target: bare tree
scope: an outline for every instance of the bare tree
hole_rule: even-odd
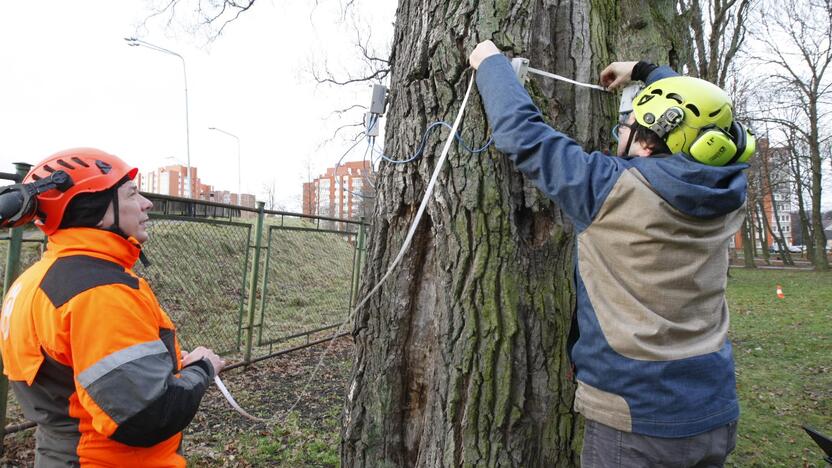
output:
[[[763,230],[759,207],[762,206],[762,201],[765,195],[765,186],[762,175],[762,162],[760,158],[752,158],[749,162],[750,167],[747,171],[746,219],[746,229],[743,233],[743,237],[744,248],[746,243],[750,243],[751,255],[753,257],[757,255],[757,248],[760,247],[760,253],[768,264],[768,259],[767,240]],[[753,259],[749,260],[749,256],[746,254],[746,263],[749,267],[749,262],[753,264]]]
[[[769,137],[760,140],[758,147],[758,156],[760,160],[761,180],[765,188],[764,192],[768,199],[763,201],[763,207],[766,201],[771,208],[771,217],[766,209],[762,214],[766,230],[773,238],[784,264],[793,265],[782,220],[783,209],[790,206],[790,196],[793,186],[789,169],[789,160],[791,153],[786,147],[772,145]]]
[[[786,8],[782,8],[782,3],[769,0],[761,10],[761,29],[753,34],[766,49],[756,58],[761,66],[773,71],[767,81],[770,91],[767,110],[779,110],[785,108],[794,108],[800,111],[795,119],[785,119],[772,112],[764,119],[777,123],[799,135],[807,143],[810,159],[813,245],[815,250],[812,260],[816,269],[828,270],[829,266],[825,253],[825,240],[821,218],[822,172],[822,156],[821,147],[830,137],[829,106],[832,95],[832,79],[827,72],[832,61],[832,0],[795,0]]]
[[[808,159],[808,153],[805,142],[795,130],[790,128],[786,133],[786,146],[792,154],[789,160],[789,167],[795,187],[795,193],[797,201],[799,222],[801,233],[802,244],[806,247],[806,256],[811,259],[814,258],[814,253],[813,232],[806,201],[806,194],[812,192],[806,188],[811,185],[811,178],[808,169],[811,163]]]
[[[746,203],[746,213],[745,220],[740,230],[743,241],[742,248],[743,248],[744,264],[745,268],[756,268],[756,264],[754,259],[755,255],[755,245],[754,226],[752,222],[753,218],[750,212],[751,211],[750,206]]]
[[[263,194],[266,209],[271,210],[275,210],[279,209],[277,206],[276,179],[272,178],[269,182],[263,184],[261,191],[262,196]]]
[[[386,50],[379,50],[373,45],[371,29],[360,24],[357,19],[352,18],[350,24],[355,36],[354,43],[356,49],[358,61],[351,70],[345,72],[343,76],[337,76],[327,67],[325,63],[312,69],[312,74],[317,83],[341,86],[359,83],[374,82],[381,83],[387,78],[390,72],[390,62],[393,58],[382,58],[389,56],[389,44],[386,44]]]
[[[227,27],[254,6],[256,0],[147,0],[150,12],[138,27],[139,30],[146,29],[151,22],[161,22],[165,28],[170,29],[177,27],[185,30],[194,35],[202,35],[209,43],[219,38]]]
[[[677,9],[688,25],[690,36],[690,52],[685,54],[685,63],[689,74],[712,82],[725,89],[733,60],[741,50],[746,37],[749,15],[752,9],[760,0],[677,0]]]

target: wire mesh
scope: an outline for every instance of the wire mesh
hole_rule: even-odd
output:
[[[151,263],[147,268],[137,262],[133,272],[147,280],[162,306],[173,319],[184,350],[203,345],[225,355],[238,353],[247,337],[249,281],[255,252],[254,225],[257,214],[251,210],[151,194],[147,194],[154,202],[148,226],[149,240],[142,247]],[[275,350],[288,351],[331,336],[329,329],[338,325],[348,316],[351,298],[357,287],[357,257],[364,254],[356,250],[360,223],[343,220],[272,211],[267,218],[260,258],[260,277],[255,279],[255,299],[254,354],[261,359],[270,356]],[[18,271],[23,272],[41,257],[45,244],[43,233],[30,226],[24,233]],[[22,422],[23,417],[14,397],[9,395],[8,423]],[[0,237],[0,276],[5,272],[9,241]]]
[[[143,248],[152,265],[144,268],[139,262],[133,270],[147,280],[163,307],[176,325],[179,340],[187,350],[202,345],[213,349],[220,354],[227,354],[238,350],[241,342],[241,321],[246,294],[246,274],[248,267],[248,256],[252,224],[151,215],[148,231],[150,238]]]
[[[295,226],[270,226],[267,237],[268,251],[258,326],[258,345],[262,346],[279,343],[287,347],[299,341],[301,335],[335,326],[343,322],[348,315],[353,275],[353,264],[356,236],[352,231],[322,231],[310,229],[300,223]]]
[[[23,240],[19,260],[18,273],[22,273],[40,259],[43,250],[45,246],[45,240],[42,232],[36,229],[31,229],[24,232]],[[0,240],[0,282],[5,274],[9,244],[7,237]]]

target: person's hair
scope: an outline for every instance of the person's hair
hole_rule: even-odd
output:
[[[672,154],[665,141],[661,138],[653,131],[637,122],[633,122],[631,129],[633,132],[633,141],[638,141],[647,148],[650,149],[652,154]]]
[[[103,218],[107,209],[115,196],[114,192],[122,185],[128,181],[129,177],[125,176],[112,187],[104,191],[83,193],[78,194],[72,198],[67,206],[60,224],[59,229],[64,229],[74,227],[96,227]]]

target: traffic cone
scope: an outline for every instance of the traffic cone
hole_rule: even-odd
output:
[[[785,297],[781,285],[778,284],[776,287],[776,293],[778,298],[780,299],[784,299]]]

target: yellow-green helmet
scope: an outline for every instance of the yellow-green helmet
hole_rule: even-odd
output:
[[[707,81],[691,77],[677,76],[658,80],[643,90],[634,98],[633,107],[636,121],[643,126],[649,128],[665,140],[668,147],[673,153],[682,152],[705,164],[714,165],[722,165],[736,161],[746,161],[753,151],[746,151],[745,147],[738,155],[736,137],[731,134],[738,130],[734,125],[731,100],[727,93],[717,86]],[[708,136],[707,141],[702,140],[706,132]],[[695,141],[697,146],[690,150]],[[746,136],[745,128],[742,135]]]

